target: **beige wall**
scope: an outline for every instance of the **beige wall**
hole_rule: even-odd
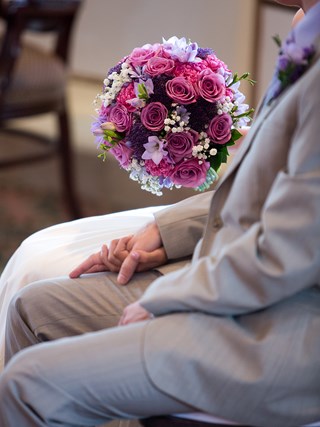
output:
[[[83,5],[77,20],[74,33],[71,60],[71,72],[78,76],[102,81],[108,69],[135,47],[148,43],[161,42],[162,37],[168,38],[173,35],[183,36],[197,42],[200,46],[213,48],[221,59],[225,61],[232,71],[241,73],[249,71],[258,84],[252,89],[248,84],[242,84],[242,91],[246,94],[248,102],[252,103],[261,97],[273,72],[277,49],[272,39],[273,35],[278,34],[283,38],[289,30],[295,9],[276,7],[266,2],[261,2],[263,12],[261,21],[257,24],[257,11],[259,0],[83,0]],[[40,41],[43,46],[50,45],[50,36]],[[260,42],[256,53],[255,50],[258,33]]]
[[[214,49],[219,57],[227,63],[231,69],[240,73],[244,72],[251,68],[251,55],[254,39],[253,24],[256,0],[106,0],[85,0],[77,25],[72,60],[73,71],[78,74],[102,79],[108,69],[135,47],[148,43],[161,42],[162,37],[168,38],[173,35],[189,38],[203,47],[210,47]]]
[[[196,42],[201,46],[213,48],[219,57],[227,63],[232,70],[241,73],[247,71],[254,73],[253,77],[258,83],[254,89],[245,84],[241,88],[247,96],[248,101],[253,102],[253,90],[256,95],[254,99],[259,99],[266,87],[273,70],[277,49],[272,39],[272,35],[279,34],[282,38],[287,33],[294,13],[293,9],[277,7],[266,4],[262,5],[263,13],[261,22],[256,23],[258,0],[93,0],[85,0],[76,26],[72,56],[72,71],[77,75],[102,80],[108,69],[135,47],[148,43],[158,42],[173,35],[184,36]],[[261,36],[257,54],[253,53],[258,30]],[[259,63],[260,67],[255,67],[255,61]]]

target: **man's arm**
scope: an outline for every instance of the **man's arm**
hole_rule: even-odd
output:
[[[319,284],[320,270],[320,146],[319,142],[320,126],[317,112],[320,108],[320,99],[317,95],[320,83],[318,78],[320,65],[319,60],[304,81],[304,90],[299,92],[297,97],[298,105],[297,109],[296,128],[291,141],[286,171],[279,171],[262,209],[260,219],[252,225],[236,239],[224,246],[216,259],[209,255],[194,261],[191,265],[156,280],[148,289],[140,301],[143,307],[156,315],[177,311],[193,310],[206,312],[218,315],[237,315],[261,309],[289,297],[306,288]]]
[[[208,213],[212,192],[199,194],[162,210],[160,215],[157,215],[154,221],[148,224],[132,236],[126,236],[112,241],[109,248],[105,245],[102,246],[101,250],[91,255],[78,266],[70,273],[70,278],[76,278],[83,274],[105,271],[119,272],[118,278],[119,284],[126,284],[131,278],[135,271],[144,271],[164,264],[168,258],[167,249],[169,253],[169,257],[178,258],[191,255],[196,244],[202,235]],[[180,252],[175,248],[177,244],[177,234],[170,234],[170,230],[179,228],[179,232]],[[139,253],[139,262],[137,259],[137,253]]]

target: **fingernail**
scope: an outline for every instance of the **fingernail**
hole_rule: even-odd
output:
[[[123,274],[119,274],[117,278],[117,281],[121,284],[127,283],[126,282],[126,278]]]
[[[139,253],[135,252],[131,252],[131,256],[134,260],[138,260],[139,258]]]

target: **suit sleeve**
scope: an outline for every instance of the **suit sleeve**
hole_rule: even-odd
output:
[[[247,313],[264,308],[287,298],[307,288],[320,284],[320,122],[319,118],[320,104],[320,85],[319,80],[320,64],[318,60],[313,74],[314,78],[305,79],[297,101],[296,114],[297,125],[291,143],[287,164],[287,170],[279,171],[265,201],[259,220],[252,225],[236,239],[223,247],[216,259],[209,255],[193,261],[191,265],[156,280],[148,289],[140,301],[145,308],[156,315],[179,311],[201,311],[216,315],[235,315]]]
[[[168,258],[172,260],[189,256],[193,253],[196,245],[202,237],[208,216],[212,195],[212,191],[200,194],[196,195],[167,208],[159,211],[154,214]]]

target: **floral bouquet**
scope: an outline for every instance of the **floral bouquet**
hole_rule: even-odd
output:
[[[107,151],[111,153],[123,168],[129,172],[131,179],[138,181],[143,189],[162,196],[162,188],[189,187],[202,191],[207,189],[218,177],[217,173],[221,164],[227,162],[228,149],[241,135],[238,129],[249,121],[252,112],[244,101],[245,97],[239,90],[240,80],[246,79],[252,83],[248,73],[242,75],[232,74],[226,65],[208,48],[199,48],[197,44],[188,42],[183,38],[172,37],[161,44],[148,44],[134,50],[114,67],[110,69],[104,82],[103,92],[96,97],[99,104],[98,117],[91,127],[98,145],[103,152],[99,156],[105,159]]]

